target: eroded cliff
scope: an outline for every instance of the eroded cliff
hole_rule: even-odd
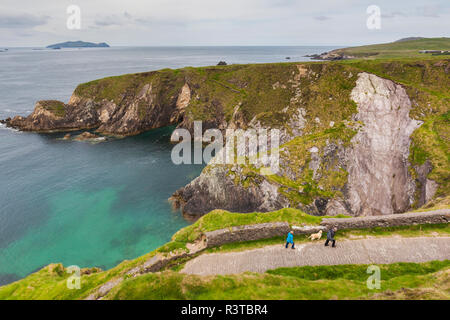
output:
[[[281,129],[280,170],[277,174],[265,175],[260,173],[261,165],[225,165],[210,164],[197,179],[175,193],[173,198],[187,215],[198,216],[215,209],[243,212],[275,210],[284,207],[295,207],[315,215],[329,214],[374,215],[402,212],[448,196],[449,190],[448,132],[449,80],[449,60],[409,61],[358,61],[350,63],[324,63],[240,65],[172,70],[166,70],[101,79],[78,86],[67,104],[56,101],[40,101],[29,117],[17,117],[6,122],[9,126],[32,131],[61,131],[93,129],[102,134],[133,135],[155,128],[173,125],[193,131],[193,121],[203,121],[203,131],[210,128],[227,129]]]

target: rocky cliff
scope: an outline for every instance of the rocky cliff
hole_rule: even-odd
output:
[[[67,104],[56,101],[39,101],[32,115],[8,120],[7,125],[23,130],[42,131],[93,129],[102,134],[133,135],[158,127],[173,125],[193,131],[193,121],[203,120],[203,131],[209,128],[228,129],[279,129],[281,133],[280,170],[274,174],[261,174],[262,164],[219,165],[212,161],[198,178],[174,194],[173,199],[187,215],[196,217],[214,209],[223,209],[240,212],[269,211],[285,207],[295,207],[315,215],[351,214],[355,216],[399,213],[449,195],[448,127],[449,81],[450,60],[410,61],[358,61],[350,63],[324,63],[240,65],[168,70],[101,79],[78,86]]]

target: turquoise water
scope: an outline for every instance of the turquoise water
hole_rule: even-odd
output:
[[[172,128],[159,129],[138,136],[96,144],[60,140],[63,134],[41,134],[16,132],[0,125],[0,284],[12,282],[52,262],[61,262],[67,266],[111,268],[123,260],[136,258],[164,244],[179,229],[189,224],[178,211],[173,211],[167,200],[172,193],[199,175],[203,166],[174,166],[170,159],[171,146],[169,139]],[[290,56],[292,61],[308,60],[303,55],[328,51],[330,47],[173,47],[169,48],[131,48],[47,50],[34,51],[30,48],[12,48],[7,52],[0,53],[0,119],[16,115],[27,115],[33,110],[35,101],[42,99],[56,99],[67,101],[77,84],[102,77],[134,72],[140,72],[170,67],[213,65],[222,60],[232,63],[279,62]]]
[[[61,262],[65,265],[98,266],[104,269],[111,268],[123,260],[134,258],[152,250],[169,240],[172,234],[188,224],[178,211],[173,211],[167,200],[174,191],[196,177],[201,172],[201,166],[175,166],[171,164],[170,157],[171,146],[168,141],[172,129],[167,128],[157,130],[135,137],[92,145],[87,143],[58,140],[61,135],[40,135],[8,131],[1,136],[22,145],[21,151],[5,152],[0,157],[0,161],[15,167],[2,173],[2,198],[7,200],[2,202],[0,234],[0,269],[4,283],[17,279],[51,262]]]

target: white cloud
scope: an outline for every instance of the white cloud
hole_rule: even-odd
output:
[[[307,45],[311,44],[352,45],[390,41],[406,36],[449,36],[442,33],[450,29],[450,6],[448,0],[402,0],[398,1],[378,0],[374,3],[357,0],[229,0],[225,1],[211,0],[126,0],[80,0],[74,1],[38,0],[2,0],[0,7],[0,34],[6,45],[46,45],[50,43],[68,40],[105,41],[113,45]],[[366,9],[369,4],[377,4],[382,10],[382,29],[375,32],[366,29]],[[66,30],[67,6],[74,3],[80,6],[82,17],[82,29],[78,31]]]

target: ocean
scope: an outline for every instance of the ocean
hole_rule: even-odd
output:
[[[25,133],[6,128],[0,124],[0,286],[18,280],[50,263],[62,263],[67,266],[111,268],[125,259],[132,259],[149,252],[169,241],[175,232],[189,224],[177,210],[173,210],[168,200],[172,193],[199,175],[204,165],[176,166],[170,160],[172,145],[168,142],[173,128],[161,128],[136,136],[94,144],[62,140],[63,133],[47,134]],[[309,61],[304,55],[332,50],[337,47],[124,47],[50,50],[39,48],[12,48],[0,54],[0,119],[21,115],[25,116],[33,111],[35,102],[42,99],[54,99],[66,102],[78,84],[103,77],[162,69],[214,65],[223,60],[230,64],[300,61]]]

